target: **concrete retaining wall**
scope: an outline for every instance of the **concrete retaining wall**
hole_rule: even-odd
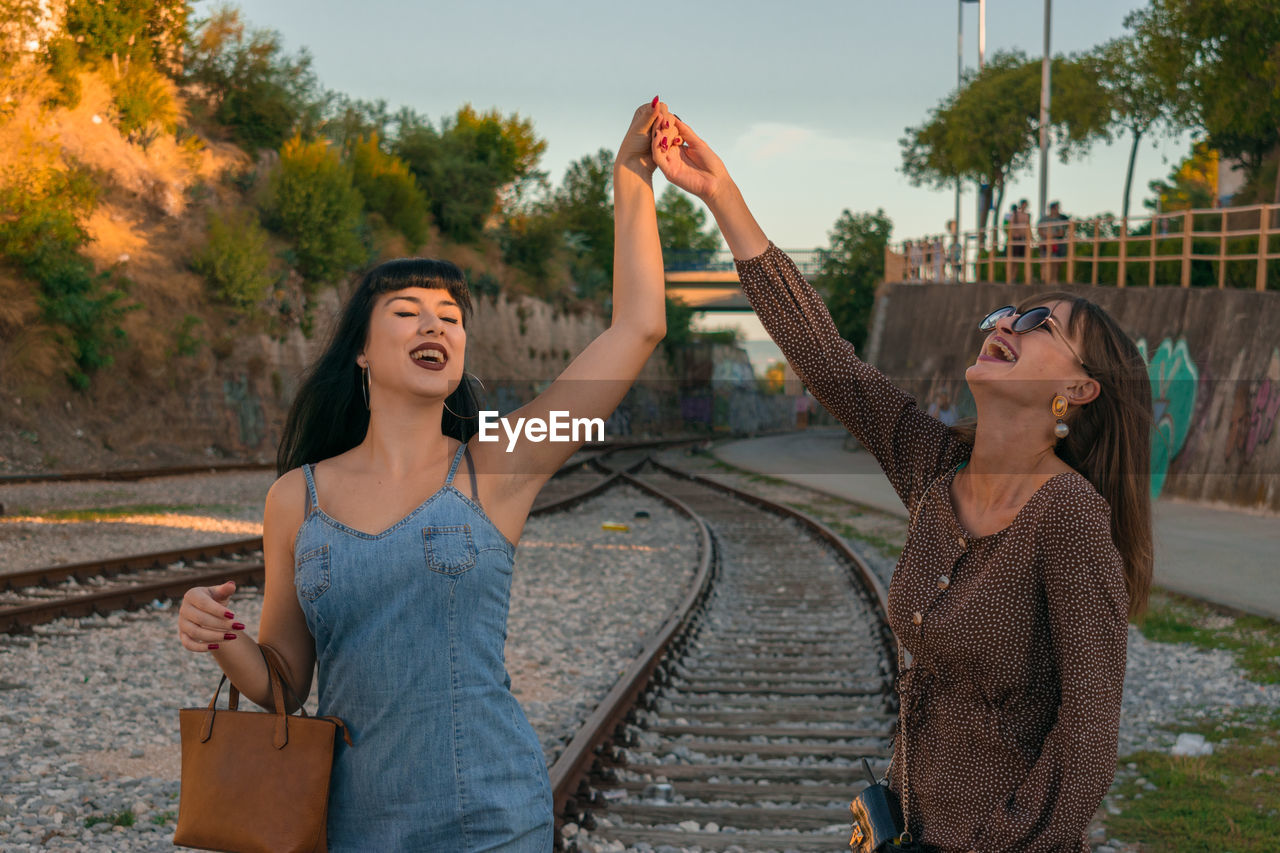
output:
[[[1153,451],[1153,492],[1164,496],[1280,511],[1280,445],[1276,422],[1280,407],[1280,293],[1170,288],[1076,287],[1061,288],[1087,297],[1107,310],[1138,344],[1148,359],[1159,437]],[[996,284],[887,284],[878,295],[866,357],[926,406],[946,392],[960,417],[977,414],[963,372],[973,362],[984,338],[976,323],[995,307],[1018,303],[1045,287]]]

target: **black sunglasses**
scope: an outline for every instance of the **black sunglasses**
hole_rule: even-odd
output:
[[[1005,306],[988,314],[979,324],[980,330],[986,332],[992,331],[1000,320],[1013,315],[1018,315],[1011,327],[1013,332],[1020,335],[1048,324],[1051,330],[1058,335],[1084,369],[1089,371],[1081,358],[1053,318],[1051,308],[1044,306],[1037,306],[1019,314],[1014,306]]]

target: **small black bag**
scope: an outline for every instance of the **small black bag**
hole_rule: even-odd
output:
[[[852,815],[852,835],[849,846],[858,853],[881,853],[914,849],[909,835],[904,839],[903,817],[899,797],[885,783],[877,780],[865,757],[863,762],[870,784],[852,800],[849,807]]]

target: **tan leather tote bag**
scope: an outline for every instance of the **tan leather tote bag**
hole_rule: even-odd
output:
[[[325,825],[336,732],[340,729],[347,744],[352,745],[344,723],[336,717],[308,717],[298,701],[300,716],[286,715],[281,673],[284,669],[278,653],[269,646],[261,645],[270,678],[275,713],[238,711],[239,691],[231,685],[228,710],[214,708],[226,678],[224,674],[208,707],[179,710],[181,737],[181,789],[174,845],[236,853],[322,853],[327,850]]]

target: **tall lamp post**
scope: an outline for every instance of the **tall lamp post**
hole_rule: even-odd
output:
[[[958,0],[957,48],[957,89],[961,88],[963,73],[963,34],[964,4],[977,2],[979,8],[978,59],[978,70],[983,70],[985,57],[986,15],[986,0]],[[957,281],[960,277],[960,269],[963,265],[964,254],[960,211],[961,181],[958,177],[956,181],[954,208],[954,239],[960,248],[959,255],[960,262],[955,271]],[[978,209],[980,218],[982,198],[981,188],[978,197]]]
[[[1042,61],[1041,97],[1040,116],[1040,131],[1039,135],[1040,147],[1039,218],[1045,217],[1047,210],[1049,151],[1049,132],[1051,97],[1050,85],[1051,79],[1051,60],[1050,47],[1051,25],[1051,0],[1044,0],[1044,51]]]

